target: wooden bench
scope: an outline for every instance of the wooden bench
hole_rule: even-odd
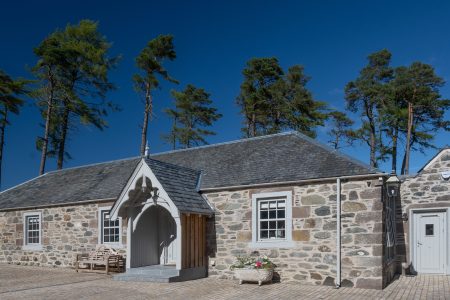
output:
[[[81,263],[83,265],[89,265],[90,271],[94,271],[96,266],[101,266],[105,267],[106,274],[109,274],[109,271],[122,272],[125,270],[125,262],[124,258],[120,255],[112,248],[103,245],[88,254],[77,254],[75,265],[76,272],[79,272]]]

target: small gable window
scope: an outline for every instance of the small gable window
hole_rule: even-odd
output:
[[[28,212],[23,214],[24,220],[24,235],[23,250],[42,250],[42,216],[41,212]]]
[[[121,218],[117,218],[116,220],[112,221],[110,218],[110,208],[101,208],[99,211],[99,244],[113,244],[116,246],[121,246],[121,242],[122,222]]]
[[[292,192],[280,192],[253,194],[252,199],[252,241],[253,247],[287,247],[292,246]]]

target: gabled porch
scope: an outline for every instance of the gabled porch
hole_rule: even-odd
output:
[[[127,220],[127,270],[125,274],[116,275],[115,280],[168,282],[188,280],[205,277],[207,273],[206,238],[206,227],[207,217],[212,213],[212,209],[196,189],[201,174],[197,171],[180,167],[150,159],[142,159],[136,168],[123,191],[111,210],[111,219],[120,217]]]

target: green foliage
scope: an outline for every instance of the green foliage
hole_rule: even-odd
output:
[[[148,88],[152,90],[158,87],[160,83],[158,77],[159,76],[171,82],[177,83],[177,81],[171,77],[169,75],[163,64],[165,60],[173,61],[176,57],[176,53],[174,49],[173,40],[173,35],[160,35],[154,39],[149,41],[147,45],[136,58],[136,65],[142,74],[135,74],[133,78],[136,90],[145,94]]]
[[[22,79],[16,80],[13,79],[7,74],[2,70],[0,70],[0,185],[1,183],[1,168],[3,157],[3,152],[5,140],[5,135],[6,127],[9,123],[8,117],[9,113],[19,114],[20,108],[24,103],[22,96],[28,93],[26,89],[26,85],[31,82]]]
[[[18,114],[22,105],[23,105],[24,101],[20,96],[27,93],[25,85],[30,82],[22,79],[16,80],[13,79],[7,74],[2,70],[0,70],[0,106],[2,107],[0,110],[3,114],[6,109],[6,111]],[[3,116],[3,120],[2,121],[8,124],[8,120]]]
[[[175,100],[175,109],[167,109],[166,113],[175,121],[170,134],[164,138],[172,143],[174,149],[177,144],[183,147],[187,148],[198,145],[207,144],[205,137],[216,133],[205,128],[212,126],[215,121],[222,117],[221,113],[217,113],[217,109],[210,106],[213,102],[210,98],[210,94],[201,88],[197,88],[189,83],[183,92],[172,91],[172,95]]]
[[[230,270],[239,269],[272,269],[276,266],[275,265],[267,256],[261,256],[257,257],[251,256],[240,256],[236,257],[236,262],[234,263],[230,266]]]
[[[241,112],[245,119],[246,127],[242,129],[246,137],[250,137],[280,132],[285,129],[294,129],[315,138],[315,127],[323,125],[326,115],[324,112],[326,105],[322,102],[315,101],[310,92],[306,89],[306,85],[310,78],[305,75],[302,66],[296,65],[289,68],[286,74],[275,57],[270,58],[254,58],[248,61],[245,69],[243,70],[244,80],[240,88],[240,93],[237,99],[237,103],[241,108]]]
[[[33,70],[34,74],[40,81],[40,86],[34,93],[44,118],[50,118],[52,131],[49,135],[51,141],[47,141],[52,147],[48,153],[58,153],[58,168],[62,168],[63,160],[68,157],[65,147],[70,131],[76,128],[76,124],[92,125],[101,130],[107,126],[105,119],[109,110],[118,110],[117,106],[105,99],[107,92],[114,89],[114,85],[108,81],[108,73],[117,64],[119,57],[109,57],[108,53],[111,45],[107,40],[98,30],[98,23],[88,20],[83,20],[75,25],[68,24],[64,30],[58,29],[47,37],[33,50],[39,59]],[[51,112],[52,116],[47,116],[47,109],[49,105],[53,105]],[[38,146],[43,142],[38,141]]]
[[[345,88],[345,96],[347,104],[347,109],[354,113],[358,112],[363,120],[362,124],[360,128],[356,130],[354,135],[355,139],[365,142],[370,148],[370,165],[377,168],[379,160],[386,160],[386,155],[381,137],[381,118],[379,109],[386,96],[388,89],[387,83],[390,81],[393,75],[393,71],[390,65],[391,54],[388,50],[384,49],[368,56],[368,64],[361,70],[357,79],[348,83]]]
[[[349,118],[345,113],[338,111],[331,111],[328,115],[329,126],[332,128],[328,131],[328,135],[332,138],[328,141],[334,149],[338,149],[343,147],[342,144],[352,144],[355,138],[356,133],[350,128],[354,125],[354,121]]]
[[[346,87],[347,110],[359,113],[362,119],[361,126],[352,132],[352,137],[367,144],[370,149],[370,164],[375,168],[380,160],[385,160],[389,154],[392,158],[392,170],[396,170],[398,152],[400,141],[404,144],[403,160],[401,174],[408,173],[409,159],[409,154],[411,150],[423,151],[427,148],[433,148],[432,140],[439,129],[450,130],[450,122],[444,119],[444,115],[450,106],[449,100],[442,99],[439,91],[445,82],[440,77],[436,75],[432,66],[418,62],[414,62],[409,66],[400,66],[394,69],[390,65],[391,53],[387,50],[382,50],[368,56],[368,64],[361,71],[357,79],[348,83]]]
[[[391,84],[391,102],[385,105],[386,125],[387,128],[395,128],[387,132],[398,131],[400,136],[405,140],[405,152],[403,158],[401,173],[406,175],[409,171],[409,154],[411,150],[423,152],[426,148],[435,148],[432,142],[437,131],[441,129],[450,130],[450,121],[444,119],[445,113],[450,107],[450,101],[441,98],[440,89],[444,84],[444,80],[435,74],[434,68],[430,65],[419,62],[415,62],[407,67],[398,67],[395,71],[395,77]],[[411,111],[408,115],[408,107]]]
[[[173,83],[179,83],[170,76],[164,66],[164,62],[167,60],[172,61],[176,58],[176,53],[174,49],[173,36],[169,35],[160,35],[147,43],[147,45],[136,58],[136,65],[139,69],[139,73],[133,76],[134,87],[137,92],[143,95],[144,104],[144,118],[142,126],[141,141],[140,154],[144,155],[147,142],[147,134],[148,122],[153,118],[153,102],[152,93],[154,89],[158,88],[160,84],[159,77]]]

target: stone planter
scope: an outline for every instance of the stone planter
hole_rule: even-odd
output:
[[[273,268],[267,269],[253,269],[237,268],[233,271],[235,272],[235,276],[239,279],[239,284],[241,284],[245,281],[252,282],[258,282],[259,287],[263,282],[267,282],[272,281],[273,273]]]

